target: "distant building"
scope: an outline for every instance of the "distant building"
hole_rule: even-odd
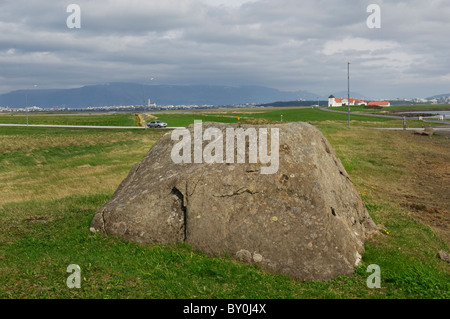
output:
[[[390,106],[390,102],[388,101],[375,101],[367,102],[363,99],[356,99],[350,98],[349,104],[348,102],[348,98],[337,98],[332,95],[330,95],[328,99],[328,107],[333,107],[346,106],[348,105],[353,106],[357,105],[374,106],[379,106],[386,107]]]
[[[350,98],[350,102],[347,101],[349,101],[348,98],[337,98],[332,95],[330,95],[328,99],[328,107],[337,107],[345,105],[367,105],[367,102],[363,99],[354,99]]]
[[[368,106],[377,106],[388,107],[390,106],[390,102],[388,101],[373,101],[368,103]]]

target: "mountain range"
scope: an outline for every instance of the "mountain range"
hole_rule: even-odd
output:
[[[283,91],[262,86],[241,86],[237,87],[213,85],[146,85],[135,83],[114,82],[110,83],[91,85],[68,89],[41,89],[19,90],[0,95],[0,107],[22,108],[26,106],[35,106],[43,108],[61,107],[72,108],[98,107],[103,106],[147,105],[149,99],[158,105],[227,105],[251,103],[261,104],[277,101],[313,100],[328,98],[305,91]]]

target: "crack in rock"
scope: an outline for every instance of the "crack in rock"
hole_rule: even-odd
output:
[[[246,187],[243,187],[239,189],[230,194],[215,194],[212,196],[217,197],[230,197],[240,195],[244,193],[255,194],[259,193],[259,192],[252,189],[250,189]]]

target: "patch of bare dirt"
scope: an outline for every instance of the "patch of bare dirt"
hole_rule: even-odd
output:
[[[38,221],[39,222],[43,222],[47,221],[51,219],[51,217],[47,216],[30,216],[32,217],[25,218],[24,221],[30,222],[34,222]]]
[[[431,139],[417,135],[409,142],[415,143],[420,150],[411,152],[411,180],[410,193],[402,197],[402,205],[408,208],[415,219],[429,226],[435,231],[444,237],[446,241],[450,242],[450,233],[449,229],[450,219],[450,145],[448,139],[444,138],[435,138]]]
[[[424,224],[429,226],[433,229],[441,234],[445,239],[445,240],[450,242],[450,231],[449,227],[450,221],[450,210],[421,204],[416,204],[413,202],[403,203],[403,206],[407,207],[410,211],[415,219]]]

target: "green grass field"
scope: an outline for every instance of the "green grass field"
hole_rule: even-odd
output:
[[[134,114],[128,113],[104,114],[105,115],[97,114],[66,114],[62,113],[58,114],[40,113],[28,113],[28,124],[51,125],[77,125],[100,126],[135,126],[135,118]],[[26,113],[0,113],[0,124],[27,124],[27,117]]]
[[[306,107],[300,108],[292,107],[266,108],[226,109],[201,110],[172,112],[156,112],[149,114],[148,121],[154,118],[167,122],[169,126],[179,127],[191,124],[196,120],[232,123],[238,122],[238,117],[243,121],[267,120],[276,122],[287,121],[302,121],[315,123],[327,121],[347,121],[347,114],[320,111],[316,108]],[[103,126],[136,126],[136,113],[88,114],[72,114],[28,113],[28,124],[51,125],[80,125]],[[362,126],[393,127],[402,127],[402,121],[385,118],[377,118],[359,115],[358,113],[382,114],[392,110],[408,110],[413,111],[418,109],[427,110],[450,108],[450,105],[416,105],[412,106],[394,106],[380,110],[366,109],[361,106],[351,106],[351,120]],[[0,113],[0,124],[27,124],[27,118],[26,113]],[[415,121],[408,121],[408,127],[421,127],[423,122]],[[347,107],[337,107],[331,109],[347,112]]]
[[[347,121],[347,115],[343,114],[321,111],[316,108],[296,108],[291,107],[287,108],[244,109],[242,110],[239,109],[231,111],[223,110],[218,110],[214,112],[206,112],[200,113],[196,112],[175,114],[169,113],[153,113],[158,119],[168,123],[169,126],[186,126],[193,123],[194,120],[200,120],[205,121],[234,123],[238,122],[238,116],[242,122],[250,120],[267,120],[276,122],[287,121],[321,122],[326,121]],[[390,119],[378,118],[374,118],[358,115],[353,115],[350,119],[370,125],[373,123],[383,126],[385,122],[394,122]]]
[[[284,121],[309,121],[318,127],[332,144],[352,179],[374,221],[387,229],[368,241],[362,262],[351,277],[341,277],[325,282],[304,282],[281,275],[267,273],[255,266],[233,261],[228,255],[212,258],[185,245],[146,245],[127,242],[119,238],[89,233],[89,224],[96,210],[108,200],[134,164],[143,158],[153,144],[168,131],[160,130],[109,130],[0,127],[0,298],[288,298],[450,298],[450,272],[448,264],[435,257],[440,248],[449,252],[449,241],[439,225],[423,222],[409,204],[408,196],[413,197],[418,204],[432,202],[437,208],[447,207],[445,180],[431,174],[427,175],[435,189],[429,193],[416,186],[424,171],[417,163],[428,161],[430,166],[449,163],[449,139],[440,136],[424,137],[405,132],[373,131],[372,126],[401,125],[400,121],[353,116],[351,128],[347,127],[346,116],[312,109],[285,109],[231,110],[203,113],[153,113],[157,117],[173,126],[186,126],[195,120],[229,122],[257,120],[279,121],[282,113]],[[99,115],[86,122],[87,116],[68,116],[63,121],[85,125],[109,125],[110,121],[135,126],[134,114],[119,114],[113,117]],[[381,289],[370,289],[366,286],[367,268],[371,263],[381,266]],[[66,286],[67,268],[72,263],[81,267],[81,289],[70,289]],[[54,116],[42,117],[41,121],[53,121]],[[0,115],[1,123],[6,115]]]

